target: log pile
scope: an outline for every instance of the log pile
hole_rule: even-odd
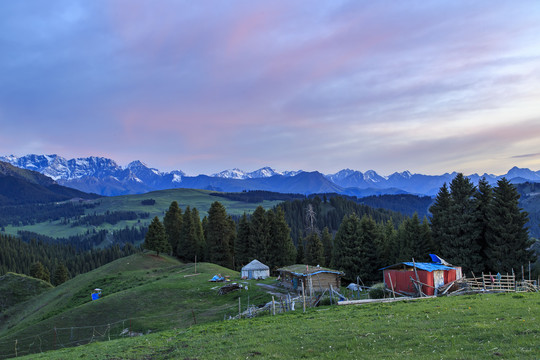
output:
[[[236,290],[240,290],[242,287],[243,286],[236,283],[232,283],[222,286],[218,291],[218,295],[224,295]]]

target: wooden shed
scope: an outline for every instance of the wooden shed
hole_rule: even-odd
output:
[[[440,287],[462,277],[461,267],[457,267],[449,264],[444,266],[442,263],[410,262],[403,262],[383,268],[384,283],[388,289],[392,289],[404,294],[413,294],[417,292],[413,280],[417,280],[416,275],[418,273],[418,280],[422,285],[422,292],[427,295],[436,295],[436,290]]]
[[[268,266],[255,259],[241,269],[241,277],[244,279],[264,279],[270,276],[270,272]]]
[[[304,286],[305,291],[309,293],[316,292],[321,292],[332,287],[337,290],[341,285],[341,278],[344,274],[343,272],[317,266],[297,264],[277,269],[280,274],[279,280],[282,286],[295,291],[302,291],[302,283]]]

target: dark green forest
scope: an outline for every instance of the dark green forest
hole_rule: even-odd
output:
[[[233,218],[219,201],[214,202],[202,220],[197,208],[181,208],[173,201],[162,219],[156,217],[149,228],[132,227],[112,232],[104,230],[88,230],[86,234],[57,239],[29,232],[19,232],[19,238],[3,236],[2,255],[0,272],[12,271],[29,274],[32,264],[39,262],[51,275],[63,263],[71,276],[90,270],[107,262],[136,251],[134,245],[143,241],[146,249],[173,255],[186,262],[207,261],[238,270],[254,258],[266,263],[274,271],[282,266],[297,263],[305,263],[336,268],[344,271],[348,280],[359,278],[366,282],[381,281],[379,268],[403,261],[429,261],[428,253],[436,253],[446,260],[463,268],[464,272],[501,271],[509,272],[535,261],[527,228],[528,214],[519,207],[520,201],[527,201],[535,190],[534,185],[518,188],[503,179],[494,188],[482,180],[476,187],[460,173],[450,184],[442,187],[435,199],[410,195],[375,196],[359,199],[327,194],[309,196],[284,194],[285,201],[269,211],[259,206],[253,213]],[[66,223],[82,225],[97,225],[103,223],[145,217],[149,214],[126,211],[84,215],[79,212],[91,204],[31,205],[35,211],[61,217]],[[246,192],[238,194],[222,194],[228,198],[232,196],[247,202],[267,196],[275,200],[279,195],[266,192]],[[23,208],[11,207],[11,219],[8,211],[0,207],[9,221],[32,221]],[[412,211],[429,207],[431,218],[426,217],[427,210]],[[389,210],[382,207],[388,207],[405,213]]]

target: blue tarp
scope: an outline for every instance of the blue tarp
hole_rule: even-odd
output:
[[[99,299],[99,293],[92,293],[91,296],[92,300],[96,300]]]
[[[440,264],[432,263],[416,262],[413,266],[413,262],[404,262],[379,269],[382,270],[398,266],[398,265],[403,264],[412,267],[415,265],[417,269],[418,269],[430,272],[440,270],[451,270],[454,268]]]

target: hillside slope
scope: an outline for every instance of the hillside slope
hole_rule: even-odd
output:
[[[93,359],[280,359],[476,359],[538,359],[540,352],[538,339],[540,328],[538,305],[540,294],[536,293],[521,294],[488,294],[468,296],[459,296],[403,302],[357,306],[339,306],[310,309],[304,314],[299,310],[281,315],[197,325],[187,329],[177,329],[135,338],[109,341],[73,348],[33,355],[27,358],[47,360],[88,358]]]
[[[0,277],[0,312],[4,312],[10,307],[23,302],[52,288],[52,285],[42,280],[20,274],[12,273],[10,272]]]
[[[248,291],[238,291],[219,297],[216,287],[224,284],[207,282],[214,274],[230,275],[233,279],[238,277],[238,273],[213,264],[203,263],[197,265],[198,275],[194,275],[195,264],[184,264],[168,256],[157,257],[151,254],[138,254],[117,260],[93,271],[80,275],[53,289],[39,296],[10,308],[3,314],[3,320],[0,324],[0,354],[8,354],[12,350],[11,341],[17,339],[20,346],[19,354],[36,352],[61,346],[73,346],[99,339],[99,334],[107,334],[107,338],[118,338],[124,329],[134,332],[146,333],[175,328],[185,328],[191,326],[194,322],[201,323],[218,320],[238,312],[238,295],[246,305],[249,296],[251,303],[265,303],[271,299],[267,293],[255,286],[250,286]],[[102,298],[96,301],[91,300],[91,293],[94,288],[102,288]]]
[[[8,163],[0,162],[0,205],[28,204],[29,203],[42,203],[68,200],[73,198],[94,199],[100,197],[95,194],[88,194],[81,191],[59,185],[50,178],[35,171],[18,168]]]

